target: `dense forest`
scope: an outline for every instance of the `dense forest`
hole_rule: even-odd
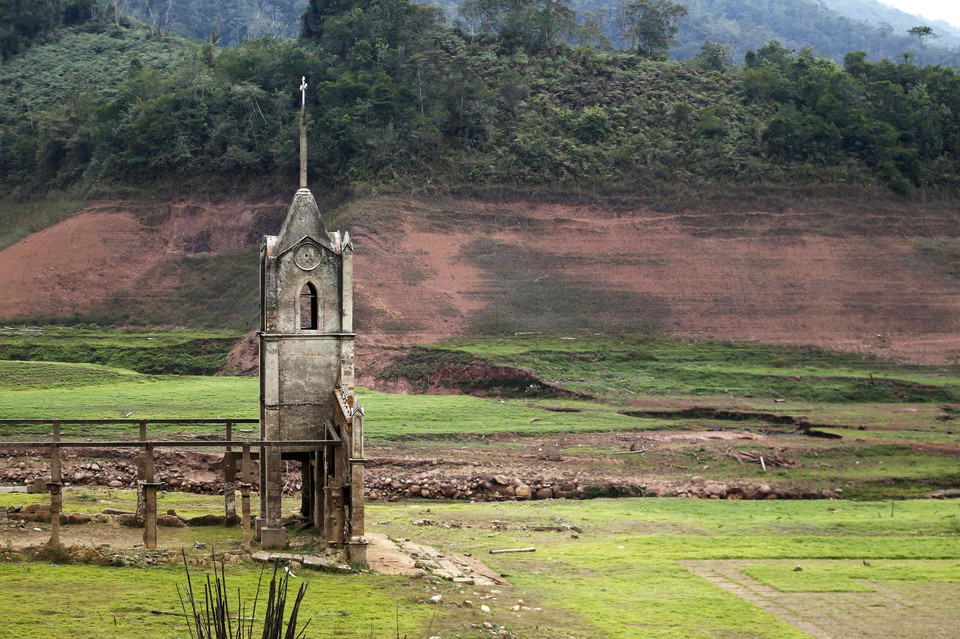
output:
[[[703,42],[699,56],[680,62],[663,59],[673,22],[644,23],[650,16],[639,10],[618,19],[632,30],[631,50],[610,52],[589,39],[570,45],[569,6],[560,1],[473,4],[483,28],[448,26],[440,9],[403,0],[311,0],[299,39],[248,38],[232,49],[184,39],[112,12],[112,7],[92,0],[61,1],[57,24],[37,30],[36,45],[20,50],[0,67],[0,170],[5,196],[16,198],[71,185],[105,187],[190,179],[223,185],[292,180],[296,175],[300,75],[307,76],[310,158],[316,187],[329,188],[358,183],[441,186],[454,189],[487,185],[619,192],[654,191],[663,184],[882,184],[901,194],[919,187],[955,191],[960,185],[960,79],[952,68],[905,59],[873,62],[862,51],[848,54],[842,66],[807,49],[796,51],[772,41],[746,54],[744,68],[732,67],[725,47]]]
[[[683,60],[697,56],[705,39],[728,46],[735,61],[740,63],[745,53],[772,40],[798,50],[808,46],[840,63],[848,51],[865,50],[871,59],[898,59],[904,52],[920,56],[920,43],[907,32],[921,23],[932,27],[936,36],[927,45],[927,62],[944,65],[960,66],[960,29],[941,21],[928,21],[873,0],[684,0],[686,17],[679,22],[670,57]],[[248,37],[296,38],[300,31],[299,18],[308,5],[308,0],[102,0],[96,4],[84,0],[55,0],[69,21],[85,11],[128,15],[140,20],[162,34],[172,33],[229,47]],[[615,16],[626,0],[570,0],[571,16],[581,25],[601,32],[611,47],[626,48],[630,44]],[[471,25],[471,14],[460,0],[425,0],[443,9],[450,25],[459,20],[468,31]],[[0,24],[0,55],[9,55],[9,47],[2,46],[35,32],[37,20],[26,20],[6,30]],[[42,3],[19,0],[0,0],[0,12],[15,10],[29,15]],[[38,17],[50,23],[57,12],[41,8]],[[567,44],[579,44],[576,35],[570,31]]]

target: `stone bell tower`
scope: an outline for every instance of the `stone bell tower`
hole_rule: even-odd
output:
[[[281,506],[283,461],[300,460],[303,475],[301,514],[309,518],[325,538],[329,547],[345,549],[351,561],[366,562],[363,532],[363,414],[354,392],[353,247],[348,234],[327,231],[316,201],[306,184],[306,149],[304,97],[301,116],[301,188],[296,192],[278,236],[264,236],[260,252],[261,318],[259,336],[260,370],[260,434],[263,441],[281,443],[261,449],[260,479],[261,513],[256,529],[263,548],[284,548],[287,542]],[[300,86],[305,97],[306,82]]]

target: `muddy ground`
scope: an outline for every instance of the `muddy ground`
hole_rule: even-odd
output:
[[[595,324],[632,330],[642,326],[671,334],[787,344],[805,344],[930,364],[953,363],[960,354],[960,298],[938,255],[922,249],[931,238],[957,236],[956,213],[933,206],[907,209],[893,202],[878,204],[796,202],[796,209],[722,212],[684,209],[665,211],[637,205],[576,205],[379,196],[355,201],[338,214],[337,224],[348,228],[356,246],[355,288],[358,352],[433,341],[478,331],[477,317],[500,314],[541,287],[570,294],[571,305],[593,300],[582,311]],[[139,302],[149,297],[157,308],[180,289],[209,285],[187,279],[197,273],[175,266],[187,258],[233,259],[245,251],[252,257],[262,234],[277,232],[286,204],[279,200],[266,202],[101,202],[0,252],[0,317],[64,316],[128,309],[135,317]],[[550,321],[521,314],[504,319],[521,323]],[[252,295],[243,326],[255,320],[255,300]],[[179,307],[167,309],[173,321],[188,320]],[[248,291],[256,291],[255,268],[249,268]],[[251,362],[235,362],[234,370],[247,370]]]
[[[776,468],[794,466],[809,437],[714,429],[708,430],[603,433],[522,437],[507,434],[449,439],[425,438],[367,444],[366,489],[368,500],[394,500],[409,497],[463,499],[476,501],[561,498],[578,499],[606,496],[681,496],[720,499],[828,498],[841,496],[844,488],[819,482],[785,481],[775,476]],[[137,484],[133,450],[75,449],[62,452],[63,478],[69,485],[132,488]],[[223,493],[223,477],[219,454],[168,450],[156,452],[156,474],[167,490],[209,494]],[[40,449],[10,451],[9,460],[0,470],[0,483],[25,485],[49,473],[49,460]],[[299,462],[288,461],[284,471],[285,494],[293,495],[301,489]],[[736,469],[721,477],[703,478],[718,455],[737,461]],[[258,476],[259,468],[254,461],[253,476]]]

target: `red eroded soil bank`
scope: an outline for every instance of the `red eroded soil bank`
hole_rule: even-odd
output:
[[[506,285],[554,281],[588,290],[647,295],[659,305],[659,330],[669,334],[787,344],[804,344],[931,364],[953,363],[960,357],[960,284],[917,247],[922,240],[958,237],[958,211],[932,205],[925,211],[912,204],[877,210],[852,202],[829,206],[798,203],[796,210],[668,211],[610,205],[573,205],[381,196],[355,201],[339,214],[354,241],[359,352],[437,340],[470,332],[477,314],[495,307]],[[139,295],[160,295],[181,285],[176,269],[159,278],[164,262],[195,254],[216,255],[251,249],[263,232],[276,232],[285,204],[277,202],[177,202],[144,219],[137,206],[115,201],[97,204],[0,252],[0,318],[93,312],[116,299],[136,300]],[[524,256],[515,272],[505,273],[472,258],[472,249],[481,239]],[[604,309],[604,318],[615,324],[637,308]]]

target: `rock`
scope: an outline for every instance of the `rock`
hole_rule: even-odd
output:
[[[97,471],[101,470],[101,468],[98,464],[94,463],[90,465],[90,470]]]
[[[60,516],[60,523],[65,525],[76,524],[85,524],[93,521],[93,515],[85,513],[62,513]]]
[[[549,499],[553,498],[553,492],[551,488],[540,488],[536,493],[536,499]]]
[[[371,492],[369,496],[366,498],[370,501],[377,501],[379,498],[379,494],[376,492]]]
[[[502,475],[494,475],[492,482],[504,486],[512,485],[512,482],[506,477]]]
[[[220,526],[224,525],[224,516],[218,515],[208,514],[205,515],[194,517],[187,520],[187,523],[192,526],[211,526],[215,525]]]
[[[417,485],[414,485],[409,488],[409,492],[414,495],[416,495],[420,494],[421,490],[421,486]]]
[[[126,514],[119,516],[119,523],[121,526],[134,527],[138,527],[139,525],[135,514]]]
[[[163,527],[185,527],[186,525],[180,518],[174,515],[165,514],[157,517],[157,525]]]
[[[113,480],[108,483],[108,487],[115,488],[119,488],[123,486],[122,482],[117,480]]]
[[[482,624],[485,629],[492,629],[493,627],[493,625],[489,622],[483,622],[483,624]]]
[[[465,600],[463,603],[464,607],[469,608],[473,608],[474,606],[473,602],[470,600]]]
[[[761,495],[766,496],[772,492],[771,486],[764,484],[757,487],[757,492]]]
[[[696,484],[703,484],[705,480],[702,476],[693,476],[690,480],[691,483]]]
[[[532,489],[528,486],[524,484],[521,484],[515,487],[515,495],[517,499],[524,500],[530,499],[532,497],[533,493]]]
[[[482,604],[480,608],[481,612],[486,613],[490,613],[491,611],[489,607],[485,604]]]
[[[438,604],[442,603],[443,600],[442,595],[438,594],[430,598],[429,601],[432,604]]]
[[[50,504],[32,503],[23,507],[20,511],[21,514],[50,513]]]
[[[572,492],[576,490],[576,486],[575,483],[568,481],[560,483],[560,487],[561,491],[566,492]]]
[[[504,489],[503,494],[508,497],[512,497],[516,496],[516,492],[514,487],[511,485],[512,486],[508,486]]]

